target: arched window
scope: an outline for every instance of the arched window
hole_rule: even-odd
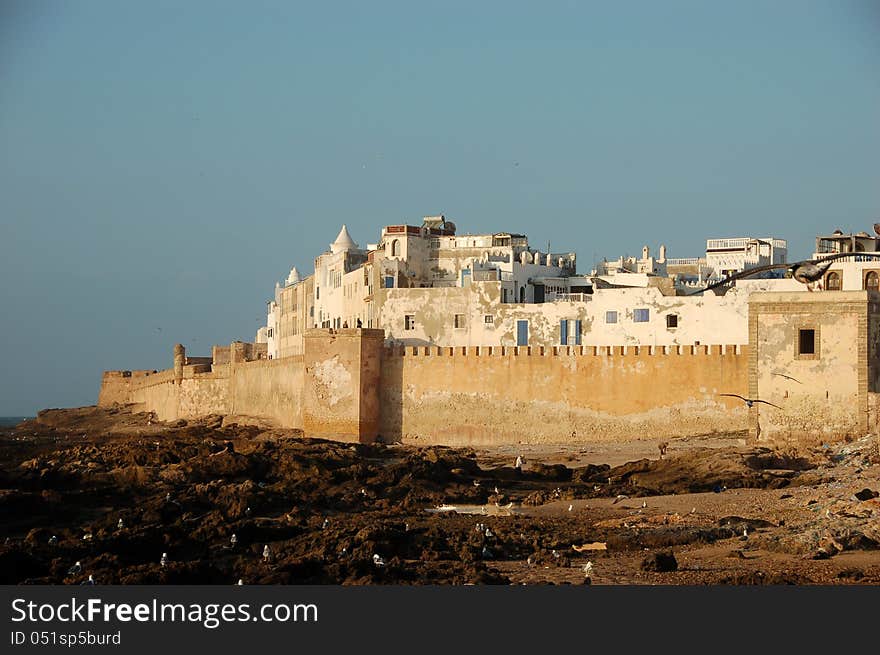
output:
[[[872,291],[880,291],[880,276],[877,272],[873,271],[869,271],[865,278],[865,289]]]
[[[829,272],[826,277],[826,286],[825,284],[827,290],[841,290],[841,278],[839,272]]]
[[[400,243],[398,239],[394,239],[391,244],[391,256],[393,257],[400,256]]]

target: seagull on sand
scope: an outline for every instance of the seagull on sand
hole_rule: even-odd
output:
[[[264,561],[268,562],[271,558],[271,551],[268,545],[268,544],[264,546],[264,547],[262,555]]]
[[[621,501],[630,498],[626,495],[622,494],[618,494],[615,499],[612,503],[612,504],[616,504]]]
[[[48,543],[50,545],[55,545],[58,543],[58,539],[56,535],[53,535],[49,538]]]
[[[118,522],[117,523],[117,528],[118,530],[122,530],[124,527],[124,523],[122,518],[119,518]]]
[[[238,579],[237,586],[244,586],[243,579]]]
[[[87,580],[80,584],[83,585],[87,585],[92,586],[97,584],[92,574],[90,574]]]
[[[783,409],[781,407],[770,402],[764,400],[756,399],[749,399],[737,394],[718,394],[721,396],[733,397],[738,398],[744,401],[749,408],[753,407],[755,403],[761,403],[770,405],[779,409]]]
[[[569,504],[568,509],[568,510],[570,513],[573,509],[573,505],[571,504]]]
[[[230,543],[231,547],[235,547],[237,543],[237,534],[233,533],[230,538]]]
[[[68,575],[74,575],[82,571],[81,561],[77,561],[74,565],[69,568],[67,572]]]
[[[167,565],[168,561],[167,553],[163,551],[160,561],[160,565],[161,567],[165,567]]]
[[[589,560],[582,568],[582,570],[584,574],[587,578],[591,577],[591,575],[593,568],[593,563]]]
[[[386,566],[386,563],[384,559],[378,554],[374,554],[372,558],[373,560],[374,565],[378,567],[382,567]]]
[[[329,518],[325,518],[322,525],[322,530],[327,528],[329,525]]]
[[[647,507],[647,505],[646,501],[643,501],[641,505],[642,510],[643,509]]]
[[[473,485],[474,487],[478,487],[480,486],[480,482],[478,480],[474,479],[473,481]]]

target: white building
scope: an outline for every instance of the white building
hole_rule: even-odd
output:
[[[837,259],[825,274],[822,286],[828,290],[841,290],[846,291],[867,289],[876,291],[880,290],[880,257],[867,257],[859,253],[880,253],[880,239],[865,232],[846,234],[838,230],[829,236],[820,236],[816,238],[816,251],[813,255],[814,259],[836,253],[853,253],[852,257]]]
[[[769,264],[787,263],[787,244],[785,240],[770,237],[762,238],[740,237],[734,238],[708,239],[706,249],[706,265],[712,277],[720,279],[737,272]]]

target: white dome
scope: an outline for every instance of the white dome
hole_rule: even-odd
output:
[[[335,241],[330,245],[331,251],[334,254],[347,250],[354,249],[358,249],[358,244],[353,240],[348,232],[346,225],[343,225]]]
[[[301,280],[301,278],[296,267],[292,267],[288,276],[285,283],[286,286],[290,286],[299,283]]]

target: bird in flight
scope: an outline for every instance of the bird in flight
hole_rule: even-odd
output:
[[[775,372],[771,374],[774,375],[791,380],[797,383],[802,384],[800,381],[795,378],[785,374]]]
[[[735,397],[740,399],[744,401],[749,408],[753,407],[754,403],[761,403],[770,405],[779,409],[783,409],[781,407],[770,402],[764,400],[756,399],[751,399],[735,394],[719,394],[720,396]]]
[[[812,291],[811,284],[821,279],[833,262],[839,259],[850,257],[857,255],[861,257],[880,258],[880,252],[847,252],[833,254],[813,260],[805,260],[792,263],[785,263],[769,264],[748,269],[732,274],[715,283],[708,286],[704,289],[699,289],[685,295],[696,295],[719,287],[726,286],[739,279],[745,278],[765,271],[787,269],[793,279],[806,285],[808,290]]]

